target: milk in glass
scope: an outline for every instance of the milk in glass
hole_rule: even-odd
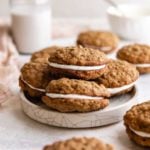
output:
[[[15,43],[19,52],[24,53],[32,53],[39,50],[49,46],[49,45],[51,38],[51,12],[49,0],[12,0],[12,7],[11,11],[12,23],[12,31]]]

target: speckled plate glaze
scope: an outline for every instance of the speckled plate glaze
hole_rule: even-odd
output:
[[[128,109],[132,107],[131,106],[137,102],[137,98],[136,100],[137,94],[137,89],[135,86],[132,91],[132,92],[120,96],[116,96],[110,99],[110,105],[104,109],[102,110],[92,112],[84,113],[60,113],[60,112],[48,109],[48,108],[41,104],[35,104],[29,101],[25,96],[23,92],[20,92],[21,102],[23,110],[29,117],[39,122],[50,125],[54,126],[70,128],[85,128],[102,126],[107,125],[121,121],[123,118],[123,116]]]

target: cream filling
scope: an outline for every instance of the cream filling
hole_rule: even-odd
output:
[[[106,52],[111,50],[113,48],[109,47],[102,47],[98,49],[100,49],[100,50],[105,52],[106,50]]]
[[[90,48],[96,49],[106,52],[112,50],[112,47],[106,46],[101,47],[97,46],[94,46],[84,45]]]
[[[115,88],[107,88],[108,90],[111,94],[116,94],[120,92],[130,88],[131,87],[136,83],[134,82],[132,83],[121,87]]]
[[[74,94],[64,94],[50,93],[46,93],[46,97],[47,96],[51,98],[55,98],[53,99],[57,98],[66,99],[84,99],[95,100],[99,100],[104,98],[102,97],[97,97],[84,95]]]
[[[107,65],[93,66],[83,66],[69,65],[60,64],[49,62],[49,64],[51,67],[63,69],[76,70],[83,71],[98,70],[102,69]]]
[[[136,67],[141,67],[145,68],[150,67],[150,64],[135,64]]]
[[[130,127],[131,132],[132,131],[137,135],[141,137],[150,138],[150,133],[148,133],[140,131],[134,130],[134,129]]]
[[[45,89],[36,88],[23,79],[22,75],[21,77],[21,80],[26,84],[32,89],[42,92],[45,92]]]

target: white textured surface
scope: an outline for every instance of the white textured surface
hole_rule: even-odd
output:
[[[116,150],[146,150],[145,148],[141,149],[143,148],[137,146],[129,140],[125,131],[125,129],[122,122],[115,124],[103,127],[92,128],[84,129],[67,129],[63,128],[51,127],[50,126],[41,124],[31,119],[24,114],[21,108],[20,104],[19,95],[15,98],[17,99],[12,98],[3,105],[0,109],[0,150],[41,150],[42,146],[44,145],[60,139],[68,138],[74,136],[94,136],[98,137],[107,142],[110,143],[114,144],[116,148]],[[150,94],[149,90],[150,86],[150,75],[142,75],[137,83],[137,86],[139,91],[137,99],[139,103],[150,99]]]

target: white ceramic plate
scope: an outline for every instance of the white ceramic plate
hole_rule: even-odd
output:
[[[86,113],[61,113],[57,111],[51,110],[46,107],[42,105],[38,105],[31,102],[26,98],[23,92],[20,92],[21,100],[22,107],[25,113],[31,118],[42,123],[54,126],[72,128],[84,128],[93,127],[102,126],[118,122],[122,120],[125,113],[132,105],[136,103],[137,89],[135,86],[134,89],[130,93],[115,97],[110,99],[110,105],[104,109],[102,110]]]

